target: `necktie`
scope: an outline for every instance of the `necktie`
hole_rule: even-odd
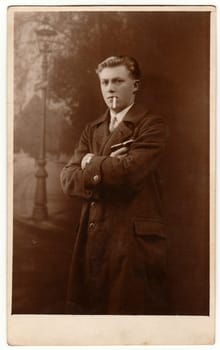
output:
[[[113,117],[112,117],[110,122],[109,129],[110,133],[111,131],[112,133],[117,126],[117,117],[115,116]]]

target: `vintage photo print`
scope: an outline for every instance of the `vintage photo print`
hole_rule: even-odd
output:
[[[83,6],[61,7],[13,6],[8,8],[8,257],[8,342],[12,345],[97,345],[214,344],[215,285],[215,26],[215,6]]]

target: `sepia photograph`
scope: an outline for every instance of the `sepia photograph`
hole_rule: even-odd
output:
[[[61,7],[13,6],[8,8],[8,128],[9,217],[8,222],[8,334],[10,345],[22,345],[207,344],[214,343],[215,228],[214,219],[215,139],[214,135],[215,115],[215,6],[81,6]],[[39,335],[39,328],[48,330]],[[71,334],[71,321],[75,330]]]

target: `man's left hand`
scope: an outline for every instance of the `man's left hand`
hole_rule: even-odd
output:
[[[127,156],[128,148],[126,147],[121,147],[121,148],[115,151],[111,152],[110,157],[125,158],[123,157]]]

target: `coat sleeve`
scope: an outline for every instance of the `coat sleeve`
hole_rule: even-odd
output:
[[[85,170],[84,175],[85,186],[92,188],[97,187],[114,187],[123,186],[130,187],[131,190],[141,183],[146,176],[157,167],[162,152],[166,143],[168,133],[167,130],[167,126],[162,117],[153,116],[148,120],[147,118],[140,128],[135,139],[135,141],[132,145],[126,157],[122,158],[111,157],[95,156]]]
[[[110,155],[102,156],[95,155],[89,165],[82,171],[80,166],[81,160],[85,154],[90,152],[88,145],[88,128],[82,135],[78,148],[75,152],[73,157],[63,170],[61,174],[61,182],[64,192],[70,195],[78,195],[86,198],[90,198],[94,192],[100,189],[116,187],[115,188],[127,186],[126,187],[134,190],[138,184],[140,184],[147,175],[156,168],[166,141],[167,135],[167,129],[166,125],[161,117],[153,117],[145,121],[138,131],[137,136],[126,157],[122,158],[110,157]]]
[[[89,144],[89,124],[82,133],[80,138],[78,146],[75,151],[73,155],[68,163],[62,170],[60,176],[61,186],[65,194],[69,196],[77,196],[85,198],[90,198],[92,195],[92,191],[84,184],[86,184],[84,171],[81,168],[81,161],[84,156],[88,153],[90,153]]]

